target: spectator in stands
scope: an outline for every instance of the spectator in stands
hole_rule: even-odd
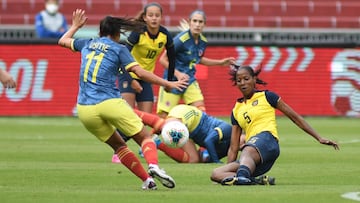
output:
[[[16,83],[11,75],[6,71],[2,69],[0,69],[0,82],[2,83],[3,87],[8,88],[14,88],[16,87]]]
[[[196,106],[198,108],[203,111],[206,110],[204,102],[204,98],[196,78],[195,79],[196,64],[202,64],[208,66],[228,66],[236,61],[234,57],[228,57],[220,59],[213,59],[205,57],[204,55],[207,45],[207,40],[202,32],[206,22],[206,16],[203,10],[194,10],[189,17],[189,22],[181,27],[186,28],[174,38],[175,54],[175,78],[180,79],[185,78],[189,79],[189,87],[181,91],[175,91],[167,92],[162,88],[160,86],[157,107],[157,112],[160,117],[165,118],[170,110],[180,102],[180,99],[183,99],[185,104]],[[160,63],[165,67],[164,78],[167,78],[169,63],[169,61],[165,52],[160,58]]]
[[[42,38],[53,38],[58,39],[67,31],[68,27],[65,16],[61,13],[59,11],[59,0],[45,0],[45,10],[43,10],[36,15],[35,21],[35,25],[37,37]]]

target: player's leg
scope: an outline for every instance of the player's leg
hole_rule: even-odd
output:
[[[151,83],[146,82],[141,80],[138,80],[143,89],[140,93],[136,93],[136,98],[137,108],[142,111],[150,113],[152,112],[154,103],[154,96],[153,89]]]
[[[197,81],[196,81],[189,85],[187,89],[184,93],[183,96],[185,104],[194,106],[201,110],[201,111],[206,112],[205,104],[204,101],[204,97]]]
[[[165,91],[163,87],[160,87],[159,90],[157,105],[157,109],[156,111],[160,118],[166,118],[171,109],[179,103],[182,96],[181,94],[176,94],[168,92]]]
[[[189,139],[182,148],[188,155],[189,156],[189,160],[188,163],[200,163],[201,161],[200,162],[200,157],[195,143],[190,139]]]
[[[225,165],[214,169],[211,174],[210,179],[215,182],[220,183],[221,183],[222,180],[227,177],[234,177],[236,174],[236,172],[240,165],[238,161],[234,161],[236,162],[229,163]]]
[[[148,163],[149,167],[148,173],[153,177],[158,179],[164,186],[170,188],[174,188],[175,186],[175,182],[173,178],[171,176],[167,175],[165,171],[159,168],[158,163],[158,157],[156,145],[152,138],[151,139],[150,133],[144,126],[141,131],[133,136],[132,136],[135,141],[141,146],[142,152],[147,163]]]
[[[142,119],[142,121],[145,125],[149,126],[153,129],[152,133],[159,134],[161,133],[161,130],[163,126],[165,123],[165,119],[161,118],[157,115],[156,115],[146,112],[135,109],[134,108],[135,113]]]
[[[133,108],[135,108],[136,103],[135,102],[136,94],[135,90],[131,87],[131,81],[128,81],[127,78],[124,77],[120,77],[119,82],[119,89],[121,93],[121,97]]]
[[[119,106],[113,105],[114,101],[112,100],[108,100],[96,105],[77,105],[78,113],[79,118],[88,131],[95,135],[99,140],[106,143],[110,146],[123,162],[124,165],[145,183],[147,183],[143,189],[156,189],[156,185],[152,178],[147,174],[140,161],[131,150],[127,147],[125,142],[115,130],[115,129],[106,119],[102,118],[102,114],[110,109],[115,108],[119,108]],[[136,165],[136,168],[131,166]]]
[[[155,144],[151,137],[150,133],[145,127],[140,118],[138,117],[130,106],[126,104],[124,100],[120,99],[118,101],[122,103],[122,108],[112,109],[108,112],[109,119],[112,125],[113,125],[126,135],[126,136],[131,137],[141,146],[144,157],[149,167],[148,173],[154,177],[160,180],[163,185],[167,187],[171,188],[175,187],[175,182],[172,177],[168,175],[162,170],[158,167],[158,158],[157,149]],[[124,119],[113,119],[119,116]]]
[[[279,145],[276,139],[270,132],[266,131],[267,132],[262,132],[255,136],[250,139],[245,145],[241,153],[240,158],[240,165],[238,169],[235,177],[225,178],[222,183],[225,185],[240,185],[257,184],[255,177],[262,175],[269,171],[278,157],[280,153]]]

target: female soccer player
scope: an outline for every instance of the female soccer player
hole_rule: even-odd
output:
[[[237,100],[233,109],[231,117],[232,127],[231,143],[228,154],[228,164],[224,166],[214,169],[211,175],[211,180],[226,185],[251,185],[257,182],[255,178],[264,174],[269,171],[278,157],[280,152],[279,145],[279,137],[277,131],[275,109],[279,110],[292,120],[296,125],[317,140],[321,144],[333,146],[336,151],[340,148],[336,142],[323,138],[297,113],[282,99],[275,93],[271,91],[261,91],[256,88],[256,84],[267,85],[258,76],[262,69],[254,71],[251,66],[232,66],[230,73],[232,81],[239,89],[243,97]],[[245,144],[243,148],[238,161],[236,161],[239,150],[240,136],[245,130]]]
[[[200,10],[194,10],[189,17],[189,29],[186,30],[180,33],[174,38],[175,54],[175,76],[178,80],[184,78],[189,79],[189,87],[181,91],[175,90],[168,92],[164,91],[160,86],[157,107],[157,112],[160,117],[165,118],[168,113],[173,107],[179,103],[180,99],[183,99],[185,104],[193,105],[204,111],[206,110],[204,102],[204,98],[198,83],[195,77],[196,68],[196,64],[202,64],[208,66],[227,66],[235,62],[235,58],[231,57],[220,59],[211,59],[204,56],[207,45],[207,39],[202,34],[202,32],[206,22],[206,17],[204,12]],[[164,78],[168,78],[168,72],[166,69],[171,67],[168,59],[165,53],[160,58],[160,63],[165,67]]]
[[[230,145],[231,133],[231,125],[222,120],[216,118],[209,115],[195,107],[190,105],[180,104],[171,109],[166,119],[160,118],[159,116],[136,110],[135,111],[143,121],[147,125],[153,128],[154,133],[160,134],[162,129],[169,121],[178,120],[185,124],[189,131],[189,140],[181,149],[177,148],[171,148],[161,142],[160,138],[155,138],[158,148],[176,161],[182,163],[196,163],[203,162],[220,163],[220,159],[226,156]],[[209,156],[208,160],[202,160],[196,145],[207,149]]]
[[[79,83],[79,91],[77,101],[77,108],[79,118],[88,131],[95,135],[99,140],[109,145],[115,152],[121,161],[126,167],[143,181],[142,189],[156,189],[156,185],[150,175],[160,180],[163,185],[169,188],[175,187],[175,181],[161,169],[159,169],[157,151],[156,146],[149,133],[144,126],[140,118],[136,115],[131,107],[120,97],[120,93],[116,85],[116,81],[121,72],[128,71],[132,72],[141,78],[149,82],[165,86],[170,89],[174,88],[179,89],[186,87],[186,82],[181,81],[177,82],[170,82],[159,77],[141,68],[133,58],[127,48],[119,43],[121,31],[133,31],[141,28],[142,24],[133,20],[108,16],[101,20],[100,25],[99,38],[87,39],[74,39],[73,36],[87,21],[84,10],[76,9],[73,13],[72,26],[58,41],[59,45],[72,50],[81,52],[81,63]],[[143,149],[144,155],[149,167],[148,173],[144,168],[139,160],[135,155],[127,146],[125,142],[117,132],[116,128],[120,129],[125,135],[133,138]]]
[[[169,75],[168,80],[172,80],[175,64],[175,56],[172,36],[165,27],[161,26],[162,14],[162,8],[160,4],[152,2],[146,5],[137,19],[147,24],[142,31],[133,31],[128,38],[126,42],[126,45],[131,52],[135,60],[139,63],[142,68],[154,73],[156,61],[165,48],[169,59]],[[139,110],[151,113],[153,108],[154,99],[154,95],[151,83],[146,82],[134,74],[131,74],[134,79],[130,81],[125,78],[120,78],[119,83],[122,97],[134,108],[136,105]],[[133,87],[138,87],[138,89],[133,89]]]

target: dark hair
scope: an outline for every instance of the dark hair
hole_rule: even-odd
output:
[[[143,17],[145,14],[146,16],[147,10],[148,8],[152,6],[155,6],[159,8],[160,10],[161,15],[163,12],[162,6],[158,3],[156,2],[152,2],[147,4],[146,4],[143,9],[143,10],[138,13],[135,18],[137,21],[144,22]]]
[[[117,36],[117,35],[125,33],[127,31],[134,31],[141,32],[144,26],[144,23],[137,21],[132,18],[121,18],[109,16],[106,16],[105,18],[100,21],[100,25],[99,36],[101,37],[110,35],[111,36]]]
[[[236,75],[239,69],[244,69],[249,73],[251,77],[255,77],[256,75],[256,84],[267,85],[267,83],[259,78],[258,75],[260,74],[261,70],[261,65],[259,69],[255,70],[250,66],[248,65],[231,65],[230,68],[229,75],[231,76],[230,80],[233,82],[233,86],[234,86],[238,83],[236,82],[237,80]]]

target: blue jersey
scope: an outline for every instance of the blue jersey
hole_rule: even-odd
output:
[[[105,100],[113,98],[120,98],[120,92],[116,82],[121,72],[137,64],[126,47],[106,37],[100,37],[102,38],[88,39],[76,39],[73,41],[72,48],[75,51],[81,51],[81,66],[79,80],[78,104],[85,105],[90,105],[97,104]]]
[[[174,38],[175,56],[176,60],[175,61],[175,69],[190,76],[189,85],[196,80],[195,76],[196,70],[196,64],[198,64],[203,56],[207,45],[207,39],[201,34],[198,40],[198,43],[196,43],[189,29],[180,33]],[[172,92],[176,94],[182,94],[186,89],[181,92],[181,91],[174,89]],[[164,71],[164,78],[167,78],[167,71]]]
[[[168,118],[177,118],[181,120],[185,124],[189,130],[189,138],[193,140],[197,145],[204,147],[208,150],[210,157],[211,162],[219,162],[221,158],[226,157],[228,149],[230,145],[231,135],[231,125],[222,120],[216,118],[211,116],[200,110],[197,107],[189,105],[181,104],[172,108],[168,115]]]

